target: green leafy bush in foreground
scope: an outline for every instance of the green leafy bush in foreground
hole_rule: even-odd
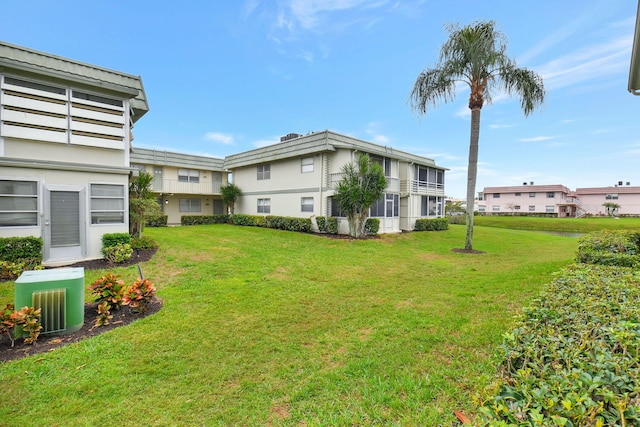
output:
[[[503,352],[500,377],[488,392],[489,398],[480,398],[480,420],[489,426],[640,426],[640,273],[630,268],[577,264],[561,272],[522,315],[515,329],[504,335]]]
[[[579,239],[576,261],[582,263],[590,264],[613,265],[631,267],[636,267],[640,265],[640,232],[628,230],[601,230],[603,231],[592,232],[584,236]]]

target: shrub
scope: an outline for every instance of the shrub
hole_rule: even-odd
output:
[[[380,224],[380,220],[377,218],[368,218],[366,221],[364,231],[365,229],[365,235],[369,235],[369,236],[378,234]]]
[[[327,233],[330,234],[338,234],[339,229],[338,228],[338,218],[334,217],[328,217],[327,220]]]
[[[96,297],[95,301],[100,304],[105,303],[108,305],[107,310],[118,309],[122,305],[124,289],[125,291],[124,281],[120,279],[116,276],[108,272],[107,274],[95,280],[89,287],[89,289]]]
[[[321,233],[327,233],[327,218],[323,216],[317,216],[316,219],[316,223],[318,228],[318,232]]]
[[[503,335],[501,371],[500,376],[491,388],[488,398],[480,398],[480,417],[485,425],[560,426],[589,426],[640,425],[640,295],[640,272],[629,268],[577,264],[562,271],[525,310],[512,331]]]
[[[102,246],[103,248],[116,246],[118,244],[131,244],[131,236],[127,233],[107,233],[102,236]]]
[[[181,225],[193,225],[216,224],[226,224],[230,222],[230,215],[224,214],[220,214],[216,215],[185,215],[181,217]]]
[[[133,250],[130,244],[123,244],[119,243],[114,246],[104,247],[103,250],[104,258],[110,263],[115,264],[124,262],[130,259],[133,252]]]
[[[32,344],[36,342],[42,328],[40,320],[40,316],[41,310],[30,307],[23,307],[20,311],[16,311],[13,304],[7,304],[5,308],[0,313],[0,334],[7,334],[11,342],[13,348],[15,340],[16,327],[20,326],[23,332],[27,332],[30,336],[24,339],[25,344]]]
[[[455,214],[457,215],[452,215],[448,217],[449,224],[458,224],[465,225],[466,223],[466,215]]]
[[[15,262],[24,259],[35,259],[42,260],[42,255],[43,239],[38,237],[9,237],[5,238],[0,238],[0,260],[5,261],[10,261]]]
[[[146,222],[146,226],[153,227],[166,227],[168,222],[168,216],[166,215],[159,215],[161,216],[157,216],[150,218],[148,218]]]
[[[130,286],[126,288],[123,297],[123,305],[131,306],[134,312],[146,312],[148,303],[152,300],[156,292],[155,286],[148,280],[139,278]]]
[[[40,270],[45,269],[41,262],[41,258],[30,258],[28,259],[22,259],[14,261],[0,261],[0,280],[15,280],[20,276],[22,272],[29,270]]]
[[[143,250],[154,249],[158,248],[158,244],[153,240],[147,237],[134,237],[131,242],[131,246],[133,250]]]
[[[113,317],[110,312],[109,304],[105,301],[97,305],[97,309],[98,315],[95,320],[94,326],[98,327],[99,326],[105,326],[109,324]]]
[[[628,230],[603,230],[590,233],[581,237],[578,241],[578,247],[576,261],[580,263],[591,264],[612,265],[628,267],[636,267],[640,265],[640,232]]]
[[[448,230],[449,221],[448,218],[420,218],[417,219],[414,227],[414,231],[437,231]]]

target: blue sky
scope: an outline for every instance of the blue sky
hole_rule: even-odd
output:
[[[3,2],[0,40],[143,77],[151,111],[136,124],[134,146],[221,157],[277,142],[284,134],[330,130],[435,159],[437,164],[450,169],[446,176],[446,195],[459,198],[465,195],[470,116],[467,106],[468,90],[461,87],[454,102],[433,108],[421,118],[410,110],[407,100],[416,78],[423,69],[435,65],[441,45],[448,38],[444,26],[451,23],[467,24],[480,19],[493,19],[509,41],[508,54],[520,65],[542,75],[547,93],[544,105],[525,119],[517,99],[494,94],[493,103],[482,109],[477,192],[486,186],[515,185],[533,181],[537,184],[563,184],[571,188],[615,185],[619,180],[640,186],[640,99],[626,91],[637,2],[633,0],[586,1],[440,0],[296,0],[129,1],[23,0]]]

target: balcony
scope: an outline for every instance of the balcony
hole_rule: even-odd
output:
[[[220,194],[223,183],[221,182],[204,182],[200,183],[192,182],[187,182],[168,179],[164,179],[160,182],[154,182],[153,191],[161,193],[188,194],[196,194],[205,195]]]
[[[394,193],[398,193],[400,190],[400,181],[398,178],[394,178],[386,177],[387,181],[387,187],[385,188],[385,192]],[[344,173],[332,173],[329,175],[330,183],[330,188],[335,189],[340,181],[342,180]]]
[[[421,181],[413,180],[403,180],[400,184],[400,190],[401,194],[429,195],[444,195],[444,184],[438,183]]]

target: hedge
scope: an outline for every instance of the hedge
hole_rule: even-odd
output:
[[[103,249],[106,247],[113,247],[119,244],[131,244],[131,236],[127,233],[107,233],[102,236],[102,245]]]
[[[43,239],[39,237],[9,237],[5,238],[0,238],[0,260],[5,261],[14,262],[26,259],[37,259],[42,260]]]
[[[578,247],[576,261],[580,263],[623,266],[628,267],[636,267],[640,266],[640,231],[624,230],[604,230],[589,233],[578,240]]]
[[[373,235],[377,235],[379,230],[380,224],[380,220],[377,218],[368,218],[365,223],[365,234],[370,236]]]
[[[640,286],[640,272],[630,268],[583,264],[576,264],[561,272],[520,316],[515,329],[503,335],[501,376],[493,385],[488,398],[481,398],[480,417],[485,426],[599,426],[640,425]]]
[[[334,217],[317,216],[316,221],[320,233],[334,234],[338,234],[338,218]]]
[[[225,224],[230,223],[230,215],[226,214],[220,214],[216,215],[185,215],[181,217],[181,225],[192,225],[215,224]]]
[[[449,226],[449,218],[420,218],[417,219],[414,227],[414,231],[437,231],[448,230]]]
[[[153,218],[149,218],[146,222],[146,226],[151,227],[166,227],[168,223],[168,216],[166,215],[162,215]]]

